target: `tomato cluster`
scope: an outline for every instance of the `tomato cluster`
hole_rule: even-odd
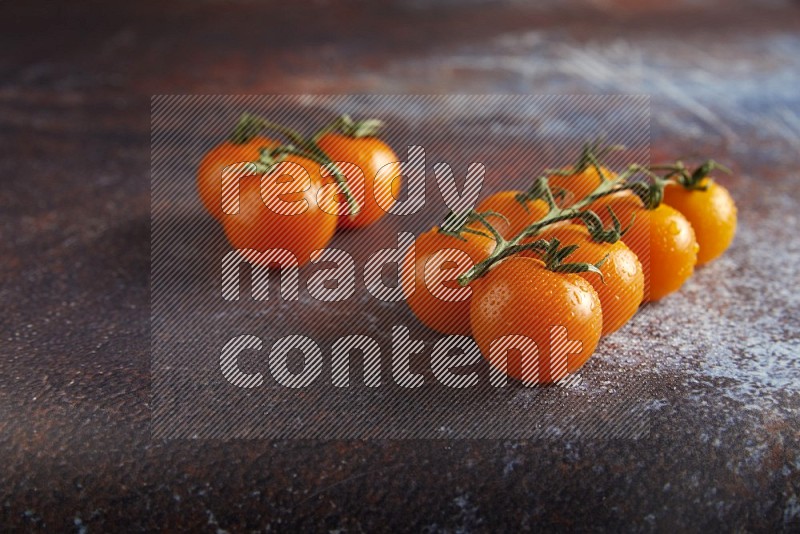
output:
[[[309,138],[287,128],[250,115],[244,115],[230,138],[207,152],[200,163],[197,173],[198,193],[207,211],[220,222],[231,245],[255,262],[259,251],[282,248],[292,254],[299,267],[308,262],[314,252],[326,248],[338,228],[352,229],[365,227],[376,222],[390,209],[399,195],[401,180],[398,159],[390,147],[376,136],[380,123],[373,120],[356,122],[344,115]],[[261,135],[265,131],[272,131],[286,138],[287,142]]]
[[[707,176],[717,165],[709,161],[691,173],[680,163],[648,167],[633,165],[618,174],[599,164],[590,152],[573,168],[551,171],[536,180],[529,191],[501,191],[485,198],[472,213],[448,215],[446,229],[436,227],[420,236],[405,261],[413,275],[403,280],[408,305],[423,324],[445,334],[471,335],[490,364],[524,383],[546,383],[558,381],[581,367],[593,353],[601,337],[618,330],[633,317],[643,302],[656,301],[679,289],[698,266],[719,256],[731,243],[736,227],[736,208],[727,190]]]
[[[601,337],[618,330],[633,317],[643,302],[656,301],[678,290],[699,266],[720,256],[732,242],[736,226],[736,206],[726,189],[708,176],[716,168],[724,168],[710,160],[691,172],[681,162],[646,167],[634,164],[618,173],[600,163],[596,146],[587,145],[575,166],[546,172],[527,191],[503,190],[483,199],[474,211],[448,215],[444,222],[419,236],[403,261],[401,282],[408,306],[423,324],[444,334],[471,336],[493,367],[525,383],[552,383],[579,369],[592,355]],[[207,152],[197,171],[197,190],[204,206],[221,224],[230,244],[254,264],[260,261],[262,251],[280,249],[292,254],[298,267],[306,263],[328,245],[337,228],[356,229],[376,223],[400,197],[401,167],[392,149],[377,137],[378,120],[356,122],[344,115],[308,138],[281,125],[245,114],[229,139]]]

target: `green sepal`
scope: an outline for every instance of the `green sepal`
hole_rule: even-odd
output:
[[[338,133],[345,136],[353,138],[360,138],[373,137],[377,136],[384,125],[383,121],[379,119],[368,119],[356,121],[346,114],[342,114],[330,124],[315,134],[313,137],[316,141],[323,135],[327,133]]]

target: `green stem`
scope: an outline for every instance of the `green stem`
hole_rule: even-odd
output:
[[[475,218],[483,224],[496,240],[496,245],[492,254],[458,278],[459,285],[465,286],[485,274],[495,264],[512,255],[525,250],[542,250],[542,240],[526,243],[521,242],[538,234],[540,230],[555,223],[578,218],[587,223],[592,238],[599,241],[616,242],[622,232],[617,217],[611,213],[615,224],[608,230],[602,228],[602,222],[592,210],[581,211],[582,208],[599,198],[635,187],[636,182],[630,183],[625,180],[637,171],[633,166],[619,174],[615,180],[604,180],[584,199],[566,208],[559,208],[555,203],[546,177],[541,177],[536,180],[530,192],[531,198],[542,198],[552,207],[546,216],[523,229],[517,236],[509,240],[504,239],[481,214],[475,214]],[[549,269],[562,271],[568,267],[573,272],[599,272],[599,265],[578,263],[560,267],[563,256],[558,261],[551,263]]]
[[[619,150],[623,150],[625,146],[619,145],[605,145],[602,135],[593,141],[585,143],[575,164],[565,169],[548,169],[544,172],[549,175],[554,175],[567,176],[585,171],[589,167],[594,165],[602,179],[606,179],[602,171],[600,162],[608,153]]]
[[[249,113],[244,113],[240,118],[231,137],[232,142],[241,144],[249,141],[264,130],[276,132],[284,136],[291,142],[299,146],[305,146],[308,142],[300,133],[295,130],[275,122],[269,121]]]
[[[563,263],[564,259],[577,249],[578,244],[561,248],[558,239],[553,238],[550,242],[543,240],[521,243],[537,234],[541,229],[564,220],[582,219],[594,241],[614,243],[632,227],[633,219],[624,230],[613,209],[607,207],[613,222],[609,229],[603,228],[601,219],[591,210],[581,210],[599,198],[627,190],[639,196],[646,209],[654,209],[662,203],[664,187],[673,181],[672,176],[678,176],[677,182],[688,188],[702,188],[700,184],[714,168],[729,172],[727,168],[710,159],[690,173],[680,161],[670,165],[657,165],[646,167],[636,164],[631,165],[614,179],[609,179],[604,176],[594,152],[594,147],[587,145],[581,158],[595,166],[601,178],[601,183],[583,199],[566,208],[559,208],[549,187],[546,176],[538,178],[530,190],[517,196],[516,200],[523,204],[532,199],[543,199],[551,209],[544,218],[527,226],[514,238],[505,240],[480,213],[474,216],[483,224],[496,240],[496,247],[490,256],[477,264],[458,278],[459,285],[465,286],[488,272],[492,266],[508,257],[525,250],[533,250],[544,253],[543,259],[548,269],[559,272],[594,272],[602,275],[600,268],[606,258],[595,264],[581,263]],[[639,172],[650,179],[650,183],[629,180]],[[665,176],[659,176],[654,170],[668,171]]]
[[[326,166],[346,197],[350,211],[351,217],[358,213],[360,207],[356,198],[349,186],[346,177],[332,160],[318,145],[315,139],[307,139],[300,133],[293,129],[245,112],[240,118],[231,136],[231,141],[238,144],[242,144],[251,140],[264,130],[277,132],[287,138],[291,144],[272,149],[266,152],[262,150],[262,159],[257,163],[261,164],[261,169],[271,168],[274,164],[277,156],[281,158],[287,155],[296,155],[313,161],[321,166]]]
[[[326,134],[334,132],[354,139],[377,136],[384,123],[378,119],[353,120],[348,114],[342,114],[326,126],[316,132],[310,139],[315,143]]]

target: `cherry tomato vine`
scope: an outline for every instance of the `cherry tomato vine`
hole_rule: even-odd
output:
[[[421,235],[403,262],[403,271],[412,275],[401,280],[407,303],[422,323],[445,334],[472,335],[490,364],[500,365],[494,351],[495,341],[526,334],[538,344],[548,342],[542,325],[560,321],[583,343],[581,351],[571,355],[558,370],[551,361],[541,361],[533,378],[527,375],[519,355],[502,364],[507,374],[526,382],[550,382],[579,368],[591,355],[600,337],[618,329],[632,317],[642,302],[658,300],[680,288],[696,267],[719,257],[730,245],[736,229],[736,206],[728,191],[711,177],[713,171],[731,172],[712,159],[691,168],[680,162],[652,165],[631,164],[617,173],[603,163],[605,156],[624,147],[606,145],[600,140],[585,144],[573,166],[545,170],[525,191],[500,191],[484,199],[475,210],[447,214],[440,225]],[[310,252],[327,247],[336,227],[355,229],[374,223],[386,213],[386,206],[377,204],[378,197],[393,203],[399,195],[399,176],[378,172],[398,161],[391,148],[380,139],[382,120],[372,119],[357,121],[343,114],[307,136],[296,130],[252,114],[243,114],[226,141],[208,152],[198,170],[198,187],[204,206],[222,223],[229,240],[239,249],[284,248],[306,259]],[[240,214],[224,215],[219,205],[220,173],[224,166],[248,160],[256,174],[272,177],[283,162],[304,166],[312,180],[306,189],[290,191],[294,202],[307,201],[309,209],[301,218],[280,219],[262,205],[258,178],[240,181]],[[346,218],[336,218],[318,205],[317,194],[326,184],[331,177],[347,203]],[[360,170],[360,181],[350,171],[350,163]],[[552,357],[551,347],[542,347],[543,356]],[[440,294],[459,295],[454,299],[441,298]],[[426,286],[431,277],[439,287]]]

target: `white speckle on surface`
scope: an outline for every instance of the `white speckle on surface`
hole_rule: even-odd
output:
[[[483,522],[479,515],[479,509],[476,505],[472,504],[469,494],[463,494],[453,498],[453,504],[457,507],[458,511],[455,519],[458,526],[455,532],[463,533],[472,532],[476,527],[480,526]]]
[[[585,93],[587,85],[596,92],[608,94],[653,94],[653,124],[670,135],[685,139],[706,139],[711,132],[729,144],[733,152],[746,153],[748,146],[739,135],[743,128],[757,131],[757,137],[770,138],[796,149],[800,147],[800,94],[795,90],[800,84],[800,59],[796,54],[800,36],[788,33],[777,33],[767,38],[742,35],[734,42],[726,41],[724,47],[701,33],[686,35],[679,40],[670,35],[656,34],[637,37],[635,44],[619,38],[587,41],[572,39],[559,29],[505,33],[492,41],[472,44],[447,55],[396,64],[393,69],[397,78],[391,83],[406,84],[423,72],[427,78],[446,88],[448,83],[464,83],[463,79],[452,75],[453,71],[463,70],[472,73],[491,72],[492,92],[497,92],[496,83],[503,83],[510,92],[546,94],[551,93]],[[480,76],[471,76],[470,92],[480,93],[488,89],[480,86]]]
[[[783,522],[785,527],[789,527],[793,523],[800,519],[800,504],[796,495],[791,495],[787,500],[784,509],[783,518]]]

